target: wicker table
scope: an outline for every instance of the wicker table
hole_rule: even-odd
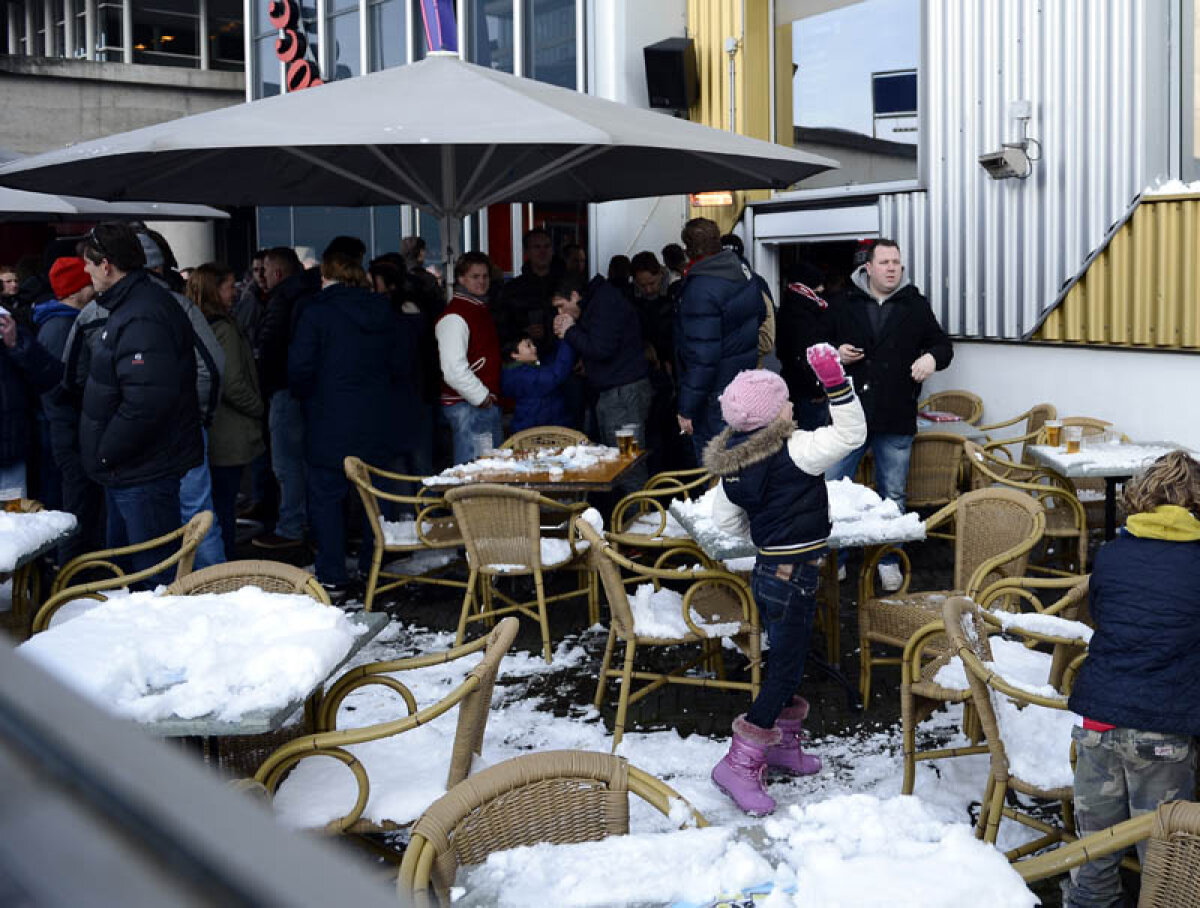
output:
[[[475,482],[482,482],[517,486],[547,493],[568,492],[611,492],[616,482],[631,469],[643,461],[649,452],[642,450],[635,454],[622,456],[609,460],[602,460],[593,466],[585,469],[566,470],[557,478],[551,476],[549,470],[521,471],[490,470],[468,477],[447,477],[444,473],[430,479],[436,480],[425,484],[436,489]]]
[[[1116,491],[1118,484],[1126,480],[1161,456],[1174,450],[1183,450],[1194,456],[1200,456],[1181,445],[1171,442],[1151,442],[1121,443],[1117,442],[1091,443],[1084,439],[1085,446],[1078,453],[1068,454],[1063,446],[1032,445],[1026,449],[1035,462],[1053,469],[1069,478],[1105,478],[1105,540],[1112,539],[1115,534],[1116,514]]]
[[[840,670],[840,585],[836,553],[839,548],[864,548],[865,563],[876,549],[899,543],[924,539],[924,523],[916,532],[898,521],[885,523],[883,532],[866,541],[854,532],[853,522],[834,522],[828,542],[831,553],[825,560],[822,581],[822,603],[828,653],[828,661],[817,660],[816,664],[844,686],[852,708],[861,710],[862,706],[857,689]],[[683,527],[709,558],[721,562],[755,558],[758,549],[749,538],[727,534],[711,526],[703,525],[689,512],[671,504],[670,513]]]
[[[988,436],[976,426],[964,420],[934,421],[918,416],[917,421],[917,433],[934,432],[956,434],[967,440],[981,444],[988,442]]]
[[[10,573],[12,578],[11,607],[7,623],[11,631],[21,639],[27,638],[32,609],[39,597],[40,578],[36,563],[39,558],[55,549],[58,545],[76,535],[80,531],[77,521],[74,526],[51,539],[46,540],[36,547],[22,552],[10,571],[0,571],[0,579]],[[40,511],[27,514],[13,513],[8,515],[17,518],[47,513]]]

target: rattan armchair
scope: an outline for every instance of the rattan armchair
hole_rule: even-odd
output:
[[[537,426],[516,432],[502,442],[500,447],[518,452],[530,452],[545,448],[560,448],[588,443],[588,438],[583,432],[565,427],[553,426]]]
[[[520,613],[536,621],[540,627],[545,661],[552,662],[547,604],[582,595],[586,597],[590,622],[597,620],[595,576],[588,566],[586,546],[581,546],[571,518],[584,511],[587,503],[563,504],[531,490],[481,482],[453,488],[445,494],[465,540],[469,571],[455,642],[462,644],[468,623],[493,620],[505,614]],[[496,578],[532,575],[535,587],[535,600],[519,602],[495,589]],[[579,589],[547,596],[544,575],[557,570],[579,571]],[[560,515],[566,522],[566,538],[542,537],[542,513]]]
[[[653,566],[640,565],[620,554],[589,525],[577,519],[578,532],[592,547],[592,561],[600,576],[610,613],[610,625],[594,701],[597,710],[603,705],[608,679],[621,679],[613,738],[614,751],[622,740],[629,706],[667,683],[725,689],[749,693],[752,701],[758,694],[761,681],[761,629],[756,606],[748,584],[738,576],[719,568],[694,569],[694,553],[687,548],[664,551]],[[672,636],[659,636],[639,631],[621,571],[625,570],[635,582],[650,584],[657,590],[664,586],[685,586],[679,605],[679,633]],[[700,654],[670,671],[635,670],[637,647],[670,647],[699,644]],[[750,681],[727,679],[721,649],[721,636],[714,636],[702,625],[720,625],[748,657],[750,664]],[[624,658],[620,669],[611,666],[617,640],[625,642]],[[699,677],[685,673],[699,665],[709,668],[714,677]],[[677,558],[684,562],[680,571],[665,566]],[[633,681],[645,682],[637,691],[633,691]]]
[[[873,655],[872,644],[885,644],[902,650],[916,631],[939,617],[942,600],[954,594],[973,595],[997,578],[1024,575],[1029,551],[1040,541],[1046,521],[1041,505],[1029,495],[1010,489],[985,489],[964,494],[929,518],[926,524],[927,532],[953,520],[956,524],[953,588],[949,590],[910,592],[911,565],[904,550],[895,546],[876,549],[865,561],[860,578],[859,611],[860,653],[860,691],[864,704],[869,702],[872,672],[875,665],[901,663],[901,657]],[[876,566],[887,555],[898,557],[904,575],[901,586],[897,591],[878,595],[875,589]]]
[[[941,618],[918,630],[909,640],[902,658],[901,711],[904,772],[901,793],[910,795],[914,789],[916,763],[986,752],[964,673],[960,681],[950,682],[949,676],[958,678],[962,672],[961,661],[948,647]],[[982,609],[1017,607],[1020,601],[1032,603],[1037,613],[1074,621],[1087,596],[1088,577],[1050,579],[1019,577],[1004,579],[990,585],[976,598]],[[1068,636],[1064,634],[1054,641],[1043,633],[1038,639],[1053,646],[1053,653],[1039,653],[1019,645],[998,645],[993,652],[986,639],[982,644],[991,659],[995,657],[1005,669],[1018,673],[1028,683],[1049,684],[1060,690],[1065,669],[1084,647],[1079,635]],[[916,745],[916,727],[938,707],[949,703],[964,703],[963,731],[975,742],[970,746],[919,750]],[[1035,592],[1066,590],[1056,601],[1044,607]]]
[[[999,456],[971,441],[964,441],[966,461],[971,472],[971,487],[978,488],[995,485],[1019,490],[1031,495],[1044,506],[1046,517],[1045,539],[1061,541],[1058,553],[1062,555],[1070,570],[1055,569],[1045,565],[1031,565],[1030,569],[1055,574],[1079,574],[1086,570],[1088,543],[1088,516],[1070,480],[1052,469],[1012,461]]]
[[[986,643],[987,627],[979,607],[966,598],[954,595],[943,604],[943,622],[951,649],[962,659],[974,704],[989,749],[990,767],[975,835],[992,845],[996,842],[1000,823],[1006,816],[1042,834],[1037,838],[1005,853],[1011,861],[1058,842],[1074,840],[1072,805],[1074,776],[1069,760],[1073,715],[1068,711],[1066,695],[1033,692],[1028,685],[1012,682],[991,659]],[[1009,789],[1028,796],[1062,802],[1064,828],[1056,827],[1006,804]],[[1022,752],[1031,739],[1040,748],[1037,755]],[[1017,733],[1020,727],[1032,725],[1037,730],[1032,735],[1027,728]],[[1054,754],[1049,762],[1041,758],[1044,751]]]
[[[346,672],[329,687],[315,714],[316,732],[293,739],[274,752],[262,763],[253,779],[273,796],[282,788],[294,783],[287,774],[304,759],[320,756],[338,760],[354,776],[358,793],[354,804],[345,814],[329,819],[323,826],[324,832],[359,834],[384,832],[402,828],[408,824],[386,819],[363,818],[373,791],[366,767],[350,748],[397,736],[429,722],[457,707],[458,719],[445,787],[452,788],[468,776],[474,754],[480,754],[495,682],[503,656],[509,651],[518,629],[518,621],[513,617],[499,622],[486,636],[444,652],[363,665]],[[392,721],[358,728],[336,729],[338,709],[349,693],[369,685],[380,685],[394,691],[407,714]],[[410,689],[395,674],[459,660],[482,651],[483,657],[457,686],[436,702],[420,707]],[[399,747],[394,757],[398,760],[429,760],[430,754],[410,753]]]
[[[34,616],[32,632],[37,633],[46,629],[57,610],[69,601],[86,598],[103,600],[105,591],[123,588],[151,578],[173,566],[177,569],[174,577],[177,581],[191,572],[197,547],[212,526],[213,514],[209,511],[201,511],[180,528],[162,536],[138,544],[81,555],[66,564],[60,571],[51,587],[51,595]],[[179,542],[179,549],[150,567],[128,574],[115,562],[117,558],[170,545]],[[110,577],[73,586],[69,585],[73,578],[85,571],[102,571],[112,573]]]
[[[1200,908],[1200,804],[1189,801],[1173,801],[1160,804],[1157,809],[1114,825],[1041,855],[1018,862],[1013,866],[1028,883],[1059,875],[1090,861],[1146,842],[1138,908]]]
[[[687,532],[669,513],[669,505],[676,499],[688,500],[707,491],[715,484],[715,478],[702,469],[656,474],[643,489],[626,495],[614,507],[606,537],[619,548],[645,550],[658,550],[686,547],[694,548],[699,561],[708,561]]]
[[[977,427],[985,433],[999,429],[1014,426],[1024,421],[1024,425],[1019,434],[989,441],[984,448],[997,452],[1010,459],[1020,462],[1028,462],[1025,451],[1025,445],[1036,443],[1046,421],[1057,417],[1056,407],[1048,403],[1040,403],[1010,419]],[[1019,444],[1018,456],[1014,457],[1010,447]]]
[[[166,593],[172,595],[199,595],[232,592],[247,586],[254,586],[267,592],[305,595],[326,605],[331,604],[328,594],[314,576],[301,568],[281,562],[262,560],[239,560],[211,566],[191,573],[167,586]]]
[[[463,545],[463,540],[444,498],[423,486],[421,477],[391,472],[367,464],[357,457],[349,456],[344,459],[344,472],[359,494],[373,537],[373,552],[364,595],[364,610],[371,611],[377,595],[414,583],[464,588],[464,582],[440,576],[442,571],[459,559],[452,559],[423,571],[415,568],[411,574],[387,570],[383,565],[385,554],[414,556],[435,551],[452,551]],[[397,536],[395,532],[389,542],[389,528],[382,512],[384,502],[406,506],[414,511],[412,536]],[[394,483],[410,483],[418,489],[412,495],[387,491],[378,487],[378,480]]]
[[[486,769],[465,780],[428,808],[414,828],[399,871],[398,891],[418,906],[450,905],[449,892],[459,867],[483,863],[492,852],[541,843],[572,843],[594,841],[629,832],[629,794],[636,795],[666,816],[678,816],[677,803],[686,807],[687,825],[708,826],[706,820],[685,799],[664,783],[627,763],[622,757],[592,752],[563,750],[521,755]]]
[[[919,403],[919,411],[938,411],[952,413],[960,417],[964,421],[976,426],[982,418],[984,407],[982,399],[977,395],[971,392],[963,390],[949,390],[935,393]]]

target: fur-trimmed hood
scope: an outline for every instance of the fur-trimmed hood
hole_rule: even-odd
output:
[[[780,450],[796,430],[796,424],[791,418],[779,417],[767,425],[749,435],[746,440],[730,447],[729,442],[736,432],[728,427],[710,441],[703,452],[704,467],[712,474],[723,477],[738,473],[752,465],[766,460]]]

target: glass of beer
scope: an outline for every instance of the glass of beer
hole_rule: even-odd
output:
[[[1053,447],[1058,447],[1061,443],[1062,420],[1053,419],[1055,420],[1047,420],[1044,424],[1046,444]]]
[[[1065,440],[1066,453],[1071,454],[1080,453],[1083,430],[1083,426],[1068,426],[1063,428],[1063,433]]]
[[[22,491],[19,487],[11,487],[13,488],[0,489],[0,510],[7,512],[16,512],[20,510],[23,496]]]
[[[621,457],[627,457],[632,456],[637,453],[637,442],[636,431],[633,426],[627,425],[617,429],[615,435],[617,440],[619,453]]]

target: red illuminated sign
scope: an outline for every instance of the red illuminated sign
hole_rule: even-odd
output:
[[[275,48],[277,56],[286,66],[287,91],[291,92],[322,84],[317,64],[308,54],[309,46],[300,17],[300,13],[296,0],[270,0],[268,7],[268,19],[272,26],[281,30]]]

